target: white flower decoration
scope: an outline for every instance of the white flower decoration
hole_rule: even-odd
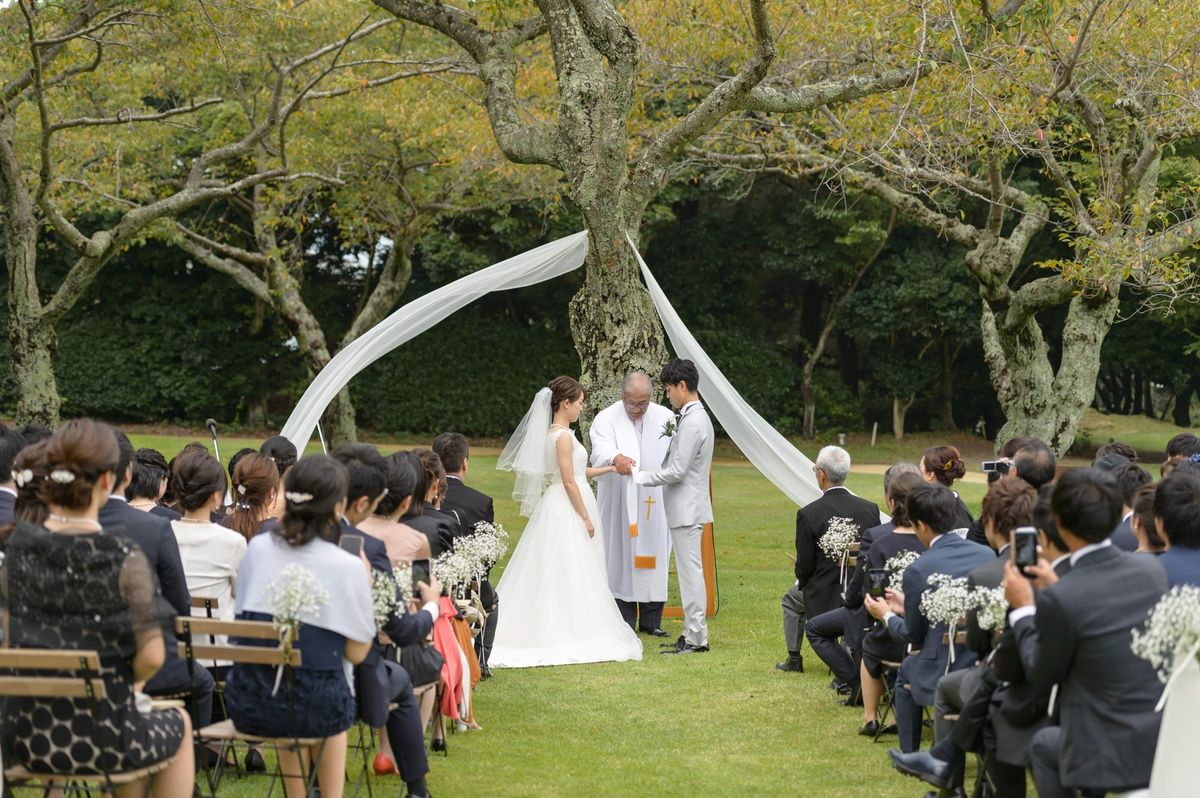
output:
[[[60,468],[50,471],[49,478],[55,482],[61,484],[69,484],[76,480],[76,476],[72,471]]]
[[[1169,676],[1189,653],[1200,646],[1200,587],[1188,585],[1177,585],[1165,594],[1150,612],[1142,629],[1133,629],[1131,647],[1136,656],[1149,662],[1156,670],[1160,680],[1166,683]]]
[[[19,471],[12,471],[11,474],[13,480],[17,486],[23,488],[32,481],[34,476],[31,469],[24,469]]]
[[[286,492],[285,497],[288,501],[294,504],[303,504],[310,501],[314,498],[312,494],[299,492]]]
[[[818,540],[818,546],[823,553],[832,560],[840,560],[848,551],[850,547],[860,536],[861,532],[859,527],[851,518],[839,517],[830,518],[825,532]]]

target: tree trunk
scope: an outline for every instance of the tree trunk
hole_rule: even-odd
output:
[[[1173,414],[1173,420],[1176,425],[1182,427],[1191,427],[1190,405],[1194,394],[1200,384],[1200,379],[1193,377],[1184,384],[1177,393]]]
[[[957,354],[951,347],[948,341],[944,337],[941,342],[942,356],[941,397],[941,415],[939,423],[940,430],[952,431],[957,429],[954,418],[954,366]]]
[[[905,435],[905,421],[907,411],[916,397],[911,395],[903,401],[899,395],[893,395],[893,432],[895,440],[902,441]]]
[[[58,425],[61,402],[53,369],[53,356],[57,346],[57,336],[52,326],[39,321],[29,325],[21,322],[13,302],[9,301],[9,335],[13,375],[17,390],[16,420],[20,423],[38,423],[52,428]]]
[[[816,402],[812,382],[813,372],[807,365],[803,371],[800,388],[804,405],[803,429],[802,433],[805,439],[812,440],[815,436],[815,416]]]
[[[1144,377],[1143,385],[1144,393],[1144,410],[1147,417],[1153,419],[1157,418],[1154,404],[1153,387],[1153,382],[1149,375]]]
[[[1142,415],[1145,410],[1144,401],[1143,378],[1139,370],[1130,368],[1129,373],[1130,373],[1129,382],[1129,388],[1132,398],[1132,404],[1130,410],[1130,414],[1135,415]]]

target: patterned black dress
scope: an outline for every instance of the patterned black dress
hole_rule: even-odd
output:
[[[6,736],[12,740],[11,756],[30,771],[41,773],[109,773],[145,767],[168,758],[178,750],[183,736],[183,719],[178,711],[139,712],[134,703],[132,661],[139,645],[159,634],[165,619],[158,587],[146,559],[136,544],[102,533],[56,533],[22,521],[8,540],[3,568],[3,600],[9,615],[9,645],[21,648],[68,648],[98,651],[107,697],[98,701],[98,711],[93,717],[87,699],[10,698],[3,713]]]

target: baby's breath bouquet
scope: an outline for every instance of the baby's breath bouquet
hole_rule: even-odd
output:
[[[844,557],[853,543],[858,539],[860,532],[858,525],[850,518],[840,517],[835,517],[830,519],[824,533],[818,540],[818,546],[831,560],[838,561]]]
[[[314,618],[330,600],[330,594],[312,570],[296,562],[285,567],[268,586],[269,605],[283,646],[285,657],[289,657],[304,617]],[[277,692],[283,670],[281,665],[277,673],[272,695]]]
[[[902,588],[904,574],[908,567],[920,557],[920,552],[913,550],[907,550],[899,553],[888,559],[884,566],[890,573],[890,584],[893,588],[898,590]]]
[[[980,628],[986,630],[999,630],[1003,628],[1008,609],[1008,605],[1003,586],[993,588],[977,587],[970,591],[969,600],[969,607],[975,611],[977,620]]]
[[[969,594],[966,578],[955,578],[939,573],[930,576],[927,589],[921,597],[920,608],[922,614],[933,624],[941,624],[954,625],[964,616],[969,606]]]
[[[504,556],[508,549],[509,543],[509,535],[501,524],[482,521],[477,523],[474,528],[475,533],[473,537],[479,538],[485,566],[485,570],[490,569]]]
[[[384,626],[389,618],[400,605],[397,596],[397,586],[394,578],[389,578],[385,572],[372,569],[372,598],[376,623],[380,627]]]
[[[1165,683],[1186,658],[1196,656],[1200,646],[1200,587],[1179,584],[1166,593],[1149,613],[1146,624],[1142,630],[1132,629],[1132,650],[1137,656],[1150,662],[1155,668],[1161,681]]]
[[[475,577],[478,564],[471,561],[458,551],[449,551],[442,554],[433,561],[432,566],[433,575],[452,596],[466,588]]]

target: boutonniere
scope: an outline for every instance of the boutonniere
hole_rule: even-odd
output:
[[[663,426],[660,438],[672,438],[677,429],[677,425],[674,419],[667,421]]]

